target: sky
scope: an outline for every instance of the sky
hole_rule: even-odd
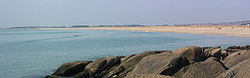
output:
[[[0,27],[11,26],[41,25],[88,25],[111,24],[146,24],[150,25],[161,24],[178,24],[199,23],[222,22],[249,20],[250,18],[250,0],[0,0]]]

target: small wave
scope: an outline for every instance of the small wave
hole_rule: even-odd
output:
[[[46,76],[40,75],[32,75],[30,76],[23,76],[19,78],[44,78]]]
[[[77,33],[77,35],[63,36],[64,37],[54,38],[43,39],[31,40],[23,41],[24,43],[31,42],[35,42],[48,40],[52,40],[59,39],[72,38],[83,36],[83,35],[78,35]],[[88,35],[89,34],[84,34],[84,35]]]
[[[36,42],[41,40],[28,40],[26,41],[22,41],[26,43],[29,42]]]
[[[83,35],[72,35],[68,36],[60,37],[60,39],[63,38],[71,38],[83,36]],[[89,34],[84,34],[84,35],[88,35]]]

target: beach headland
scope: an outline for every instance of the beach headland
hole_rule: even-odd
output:
[[[112,56],[100,58],[93,61],[83,61],[71,62],[63,64],[52,74],[45,77],[46,78],[71,77],[76,78],[249,78],[250,76],[249,72],[250,66],[249,67],[250,61],[250,46],[249,45],[245,46],[231,46],[223,50],[220,46],[212,47],[204,47],[192,46],[181,48],[171,51],[167,50],[163,51],[148,51],[137,54],[133,54],[128,56]]]
[[[180,33],[184,33],[201,34],[211,34],[222,35],[231,36],[246,37],[250,37],[250,26],[146,26],[142,27],[96,27],[80,28],[40,28],[43,29],[93,29],[110,30],[122,30],[139,31],[156,32],[169,32]]]

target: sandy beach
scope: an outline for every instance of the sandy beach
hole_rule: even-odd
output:
[[[202,34],[211,34],[222,35],[233,36],[246,37],[250,37],[250,26],[148,26],[144,27],[98,27],[82,28],[41,28],[44,29],[96,29],[113,30],[123,30],[140,31],[157,32],[168,32],[181,33],[185,33]]]

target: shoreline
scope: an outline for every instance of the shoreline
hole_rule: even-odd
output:
[[[228,36],[243,37],[250,37],[250,26],[146,26],[144,27],[98,27],[82,28],[38,28],[41,29],[89,29],[106,30],[123,30],[136,31],[153,32],[165,32],[182,33],[199,34],[205,34],[222,35]]]

